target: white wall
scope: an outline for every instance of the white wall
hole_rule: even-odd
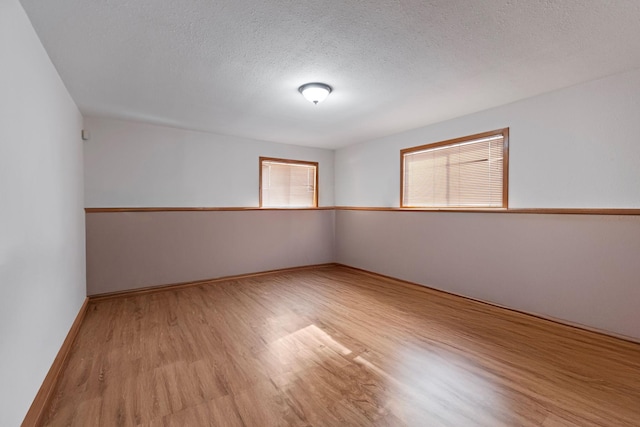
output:
[[[399,153],[400,149],[506,127],[510,127],[509,206],[515,208],[640,208],[640,202],[640,105],[640,69],[575,86],[437,124],[340,149],[335,154],[336,186],[335,203],[339,206],[399,206],[400,166]]]
[[[0,426],[17,426],[22,421],[66,336],[85,298],[85,273],[81,130],[82,118],[46,53],[18,0],[0,0],[0,315]]]
[[[90,131],[91,139],[85,145],[85,198],[87,207],[257,207],[259,203],[259,156],[319,161],[319,206],[333,206],[333,151],[329,150],[289,145],[166,127],[130,121],[86,117],[84,127]]]

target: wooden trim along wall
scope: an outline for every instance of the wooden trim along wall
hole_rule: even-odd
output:
[[[340,263],[320,264],[273,270],[202,280],[157,286],[90,296],[86,298],[57,356],[22,425],[31,426],[26,422],[37,419],[31,417],[33,412],[41,417],[50,398],[60,373],[63,368],[74,340],[78,333],[81,324],[85,316],[90,302],[106,300],[181,289],[194,286],[219,283],[225,281],[308,270],[336,267],[346,268],[365,274],[398,284],[415,288],[428,292],[435,292],[449,295],[496,307],[525,315],[539,318],[566,326],[636,343],[640,343],[640,340],[627,336],[552,317],[515,309],[502,305],[429,287],[424,285]],[[41,411],[35,411],[38,407]],[[41,402],[37,406],[36,402]]]
[[[410,281],[404,280],[363,269],[339,263],[334,264],[342,268],[346,268],[352,270],[404,286],[410,287],[414,289],[418,289],[427,292],[432,292],[449,295],[458,298],[464,299],[510,311],[525,316],[531,316],[558,324],[567,327],[599,334],[604,336],[611,337],[625,341],[635,343],[640,343],[640,340],[624,335],[591,327],[585,325],[535,313],[514,309],[510,307],[487,301],[453,293],[423,285]]]
[[[94,295],[89,296],[90,301],[97,301],[116,298],[134,296],[152,293],[175,290],[200,285],[217,283],[230,280],[236,280],[273,274],[284,273],[313,269],[332,267],[338,265],[334,263],[327,263],[325,264],[320,264],[278,269],[252,273],[201,280],[154,286]]]
[[[526,316],[531,316],[556,323],[564,326],[587,331],[639,344],[640,340],[624,335],[591,327],[585,325],[535,313],[514,309],[500,304],[449,292],[413,282],[355,267],[340,263],[326,263],[320,264],[280,269],[202,280],[156,286],[96,295],[88,296],[81,312],[86,309],[87,300],[91,302],[160,292],[177,290],[194,286],[219,283],[225,281],[300,271],[336,267],[346,268],[401,285],[419,289],[428,292],[435,292],[450,295],[454,297],[461,298],[488,305],[520,314]],[[78,327],[81,320],[76,319],[71,330]],[[77,328],[74,333],[74,339],[77,332]]]
[[[78,334],[81,325],[87,312],[89,301],[88,296],[84,301],[63,343],[50,368],[21,425],[25,427],[39,426],[42,421],[45,412],[49,405],[59,378],[66,364],[73,344]]]
[[[640,215],[640,209],[636,208],[510,208],[504,209],[488,208],[484,209],[454,208],[408,208],[386,207],[366,207],[344,206],[336,206],[334,210],[351,210],[374,211],[413,212],[445,212],[468,213],[487,213],[518,214],[556,214],[579,215]]]
[[[326,207],[291,208],[273,208],[251,207],[97,207],[85,208],[85,213],[133,212],[175,212],[198,211],[279,211],[312,210],[334,210],[334,206],[330,206]]]
[[[537,214],[595,215],[640,215],[640,208],[508,208],[504,209],[496,208],[477,209],[461,208],[415,208],[381,207],[335,206],[327,206],[323,207],[297,208],[271,208],[249,207],[101,207],[85,208],[85,213],[107,213],[130,212],[176,212],[199,211],[261,211],[322,210],[350,210],[373,211],[414,212],[445,212],[468,213]]]

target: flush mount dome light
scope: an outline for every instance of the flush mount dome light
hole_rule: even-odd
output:
[[[299,87],[299,92],[308,100],[316,105],[324,100],[331,93],[332,89],[329,85],[322,83],[308,83]]]

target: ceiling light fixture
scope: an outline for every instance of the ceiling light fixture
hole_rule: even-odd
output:
[[[323,83],[308,83],[299,87],[298,91],[308,100],[316,105],[326,99],[328,95],[332,92],[332,88],[328,85]]]

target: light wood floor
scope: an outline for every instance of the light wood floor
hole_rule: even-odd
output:
[[[375,277],[344,268],[334,267],[251,278],[97,302],[91,304],[47,415],[46,425],[59,426],[438,426],[640,426],[640,345],[618,340],[444,294]]]

